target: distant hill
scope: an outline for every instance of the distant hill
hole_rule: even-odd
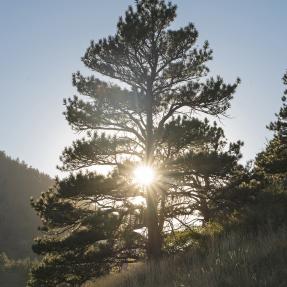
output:
[[[20,162],[18,159],[14,160],[7,156],[4,152],[0,151],[0,252],[5,252],[9,257],[20,258],[30,256],[33,254],[31,250],[32,240],[37,233],[37,227],[39,226],[40,220],[30,205],[30,196],[38,197],[41,192],[45,191],[53,184],[53,180],[48,176],[29,166],[24,162]]]

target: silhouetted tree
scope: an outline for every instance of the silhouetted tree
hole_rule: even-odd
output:
[[[129,7],[124,18],[119,19],[116,35],[92,43],[82,59],[85,65],[92,70],[126,85],[126,88],[94,77],[84,77],[78,72],[73,75],[73,84],[84,98],[75,97],[64,101],[66,119],[75,131],[87,133],[83,139],[75,141],[71,147],[65,149],[61,158],[63,171],[75,171],[96,166],[112,166],[115,170],[108,176],[104,177],[91,172],[72,175],[67,179],[58,182],[54,189],[44,194],[32,204],[42,218],[44,236],[35,242],[34,251],[44,256],[42,264],[32,270],[30,286],[52,286],[63,282],[76,286],[91,277],[101,275],[129,260],[134,260],[146,253],[150,259],[158,259],[161,255],[164,236],[175,219],[180,223],[175,228],[189,228],[193,224],[187,220],[198,209],[206,222],[210,217],[207,211],[212,204],[212,194],[228,183],[229,178],[234,171],[240,156],[240,142],[227,147],[222,129],[189,116],[196,112],[219,116],[225,114],[239,81],[232,85],[226,84],[221,77],[205,79],[208,73],[206,62],[211,59],[212,53],[206,42],[201,50],[194,47],[199,34],[192,24],[177,30],[167,29],[176,16],[176,6],[159,0],[136,1],[136,8]],[[133,181],[132,174],[135,167],[143,163],[156,171],[155,183],[143,188]]]
[[[286,211],[287,197],[286,193],[287,151],[287,112],[286,97],[287,91],[285,91],[282,100],[283,104],[278,114],[276,114],[276,120],[270,123],[267,127],[274,134],[272,139],[268,142],[265,149],[257,155],[254,163],[254,167],[249,174],[250,179],[245,181],[243,186],[238,185],[237,189],[243,191],[245,195],[251,195],[251,199],[246,202],[241,202],[241,211],[239,215],[241,228],[245,230],[254,232],[271,225],[274,230],[287,224],[286,219],[287,209]],[[287,85],[287,73],[283,78],[284,85]]]
[[[37,239],[32,249],[38,254],[44,256],[40,265],[33,267],[29,286],[55,286],[63,282],[72,286],[77,286],[92,277],[98,277],[112,270],[116,270],[124,263],[132,262],[140,257],[143,244],[143,237],[134,231],[137,227],[137,220],[141,214],[142,207],[129,202],[129,198],[136,195],[131,186],[128,190],[116,173],[107,178],[93,173],[79,173],[57,182],[55,187],[42,195],[40,199],[31,203],[42,218],[43,225],[42,230],[46,235]]]
[[[168,180],[167,188],[164,193],[165,199],[165,203],[163,220],[168,221],[171,228],[176,220],[178,225],[190,226],[192,222],[200,220],[203,225],[219,217],[219,214],[233,205],[226,200],[229,195],[225,194],[236,184],[241,180],[240,175],[243,169],[237,162],[241,157],[240,148],[243,143],[239,141],[235,143],[228,144],[222,128],[218,127],[215,122],[212,127],[206,119],[202,122],[194,118],[190,120],[179,118],[172,120],[165,127],[165,133],[163,139],[162,152],[169,155],[165,159],[166,170],[167,172],[165,176]],[[189,216],[194,213],[198,215],[194,218]]]
[[[275,182],[280,182],[286,185],[287,165],[287,108],[286,99],[287,91],[286,89],[282,98],[282,106],[278,114],[276,114],[276,121],[270,123],[270,124],[267,128],[274,133],[274,135],[267,145],[264,151],[258,154],[255,163],[255,165],[257,172],[262,174],[268,181]],[[287,72],[283,78],[283,83],[287,86]]]

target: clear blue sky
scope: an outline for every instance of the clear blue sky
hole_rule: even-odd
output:
[[[0,98],[0,148],[13,158],[18,157],[34,167],[51,175],[55,175],[57,171],[55,167],[58,162],[58,158],[63,148],[71,143],[74,136],[62,115],[63,109],[62,99],[71,96],[75,93],[71,83],[71,74],[79,69],[85,74],[90,74],[79,60],[92,39],[97,39],[114,33],[118,17],[123,14],[129,4],[133,4],[133,0],[51,0],[47,1],[31,0],[0,0]],[[231,118],[223,120],[223,126],[230,140],[242,139],[245,143],[243,151],[245,160],[252,159],[264,146],[269,135],[265,127],[274,117],[274,113],[279,110],[283,87],[281,79],[287,67],[287,39],[286,35],[287,19],[287,0],[240,0],[175,0],[174,3],[178,4],[178,16],[175,25],[180,26],[193,22],[199,31],[199,44],[208,39],[214,52],[214,59],[209,65],[213,75],[219,74],[227,81],[232,82],[238,76],[243,80],[232,103],[232,107],[229,111]]]

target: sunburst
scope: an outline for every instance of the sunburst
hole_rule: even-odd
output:
[[[149,166],[145,165],[140,165],[135,168],[133,175],[134,182],[139,185],[145,187],[150,186],[155,180],[155,172],[153,168]]]

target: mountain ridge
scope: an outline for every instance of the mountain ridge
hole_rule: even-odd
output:
[[[0,252],[5,252],[9,257],[16,258],[22,258],[33,255],[31,248],[33,238],[37,233],[37,228],[40,224],[40,220],[30,205],[30,197],[38,197],[43,192],[47,190],[53,183],[53,179],[48,175],[28,165],[23,161],[9,157],[4,151],[0,151]]]

